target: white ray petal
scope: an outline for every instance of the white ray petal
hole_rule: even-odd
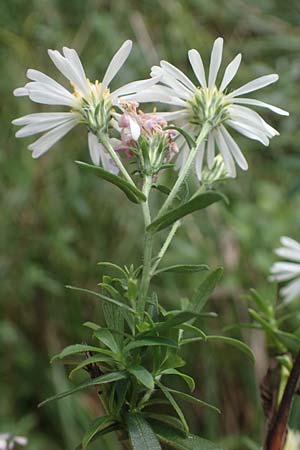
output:
[[[33,143],[28,146],[29,150],[33,150],[32,157],[34,158],[38,158],[46,152],[73,128],[75,127],[77,123],[76,120],[71,120],[66,123],[62,124],[48,132],[42,136]]]
[[[162,76],[158,76],[148,79],[131,82],[117,89],[111,93],[111,96],[114,100],[114,98],[129,94],[138,93],[143,90],[148,89],[153,86],[157,84],[160,80]]]
[[[262,143],[263,145],[268,146],[269,144],[269,140],[265,135],[265,134],[255,128],[248,126],[241,122],[236,120],[227,120],[226,123],[240,133],[245,136],[251,139],[256,140]]]
[[[94,165],[99,166],[100,164],[100,152],[101,154],[100,144],[96,135],[91,132],[89,132],[88,135],[88,144],[90,156],[92,161]]]
[[[28,94],[30,99],[35,102],[48,105],[65,106],[70,106],[68,107],[76,108],[78,105],[76,98],[72,96],[65,96],[42,89],[30,89]]]
[[[129,116],[128,115],[129,121],[130,130],[133,140],[136,141],[139,139],[141,132],[140,125],[139,127],[138,123]]]
[[[164,118],[165,120],[170,121],[176,120],[179,119],[184,119],[188,117],[188,114],[186,110],[185,109],[181,109],[181,110],[169,112],[156,112],[151,114],[157,115]]]
[[[75,97],[67,90],[64,87],[57,83],[56,85],[48,85],[44,83],[38,82],[29,82],[25,86],[29,92],[29,94],[36,91],[43,91],[48,94],[52,94],[60,96],[63,98],[68,99],[74,102]]]
[[[192,82],[183,72],[173,65],[166,61],[162,60],[160,63],[162,68],[166,70],[166,72],[173,76],[179,81],[189,90],[193,92],[196,90],[196,87]]]
[[[27,96],[29,95],[28,91],[26,87],[19,87],[21,88],[17,88],[13,90],[13,95],[16,96]]]
[[[214,134],[218,148],[223,158],[225,167],[229,175],[230,176],[234,178],[236,177],[236,169],[234,161],[226,142],[221,132],[220,131],[218,127],[214,132]]]
[[[242,170],[247,170],[248,168],[248,164],[239,146],[238,145],[223,125],[221,125],[220,128],[222,134],[232,155],[239,166]]]
[[[248,107],[236,105],[230,105],[229,110],[230,114],[234,120],[243,121],[247,122],[251,126],[256,127],[267,135],[267,137],[273,137],[280,134],[272,127],[266,122],[264,120],[257,112],[252,110]]]
[[[21,138],[26,137],[40,133],[51,129],[58,126],[59,125],[67,122],[73,118],[68,117],[70,118],[60,119],[54,119],[44,122],[37,122],[29,124],[25,126],[16,132],[15,137],[17,138]]]
[[[209,133],[208,137],[207,150],[207,160],[208,168],[211,169],[212,169],[214,163],[215,153],[215,139],[213,133]]]
[[[202,170],[204,157],[205,151],[205,142],[202,142],[199,147],[197,151],[197,154],[195,160],[195,169],[198,180],[201,181],[202,175]]]
[[[236,104],[240,104],[251,105],[266,108],[277,114],[287,116],[289,116],[289,112],[286,111],[280,108],[270,104],[255,99],[245,98],[234,98],[233,97],[232,102]]]
[[[295,249],[285,248],[279,248],[274,251],[274,253],[277,255],[281,257],[289,260],[296,261],[300,263],[300,254],[299,250]]]
[[[231,97],[235,97],[246,94],[247,93],[258,90],[271,84],[277,81],[279,77],[277,74],[271,74],[269,75],[263,76],[256,79],[252,81],[247,83],[241,87],[235,90],[228,95]]]
[[[271,273],[274,274],[278,274],[288,272],[293,273],[293,275],[300,273],[300,265],[299,263],[283,262],[277,262],[273,264],[271,268]]]
[[[280,239],[280,241],[282,244],[283,245],[296,250],[296,249],[300,251],[300,242],[297,241],[291,238],[286,236],[282,236]]]
[[[222,82],[219,89],[222,93],[224,90],[229,84],[232,80],[236,74],[239,68],[241,61],[242,55],[238,54],[228,65],[225,70]]]
[[[42,83],[45,85],[49,85],[57,88],[57,89],[61,88],[65,89],[60,84],[50,77],[43,73],[37,70],[33,69],[28,69],[26,74],[27,78],[33,81],[40,82],[38,83]]]
[[[127,59],[131,51],[132,47],[132,41],[128,40],[123,43],[123,44],[113,57],[106,71],[102,81],[100,93],[101,92],[102,94],[119,71]]]
[[[101,162],[104,169],[113,174],[118,174],[119,170],[118,168],[113,161],[102,144],[100,144],[101,148]]]
[[[47,112],[43,113],[35,113],[29,114],[13,120],[11,124],[18,125],[28,125],[26,124],[45,122],[62,119],[61,120],[68,118],[72,118],[78,117],[77,113],[67,112]]]
[[[84,69],[80,59],[77,53],[74,49],[66,48],[68,47],[63,47],[63,51],[64,55],[73,67],[74,71],[76,71],[80,79],[81,84],[80,85],[85,95],[88,96],[90,92],[90,89]]]
[[[282,282],[290,280],[294,278],[298,275],[293,274],[295,273],[289,272],[281,272],[277,274],[277,273],[274,274],[269,276],[268,279],[271,281]]]
[[[214,86],[215,84],[219,69],[222,61],[223,43],[223,38],[220,38],[220,37],[215,40],[211,54],[210,64],[209,68],[208,85],[209,88]]]
[[[280,290],[281,295],[284,297],[284,300],[286,303],[290,301],[299,297],[300,297],[300,279],[296,279]]]
[[[206,88],[207,86],[205,72],[204,67],[200,53],[196,50],[195,49],[191,49],[190,51],[189,49],[188,55],[190,63],[195,75],[199,82],[202,88]]]

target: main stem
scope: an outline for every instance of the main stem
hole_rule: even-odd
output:
[[[157,218],[163,215],[172,203],[182,185],[188,174],[194,160],[197,152],[200,145],[206,138],[208,134],[211,129],[211,125],[207,122],[205,122],[202,127],[201,131],[196,141],[195,147],[191,149],[188,157],[186,162],[184,166],[181,170],[177,179],[170,193],[165,202],[162,206],[159,212]]]
[[[151,263],[152,255],[153,237],[153,233],[147,231],[147,227],[151,222],[151,218],[149,202],[149,194],[151,189],[152,181],[152,176],[146,176],[144,181],[143,192],[146,197],[146,201],[142,203],[142,208],[144,220],[145,235],[144,240],[143,263],[143,268],[140,289],[139,297],[137,307],[138,314],[140,319],[141,319],[145,308],[148,291],[151,278]]]

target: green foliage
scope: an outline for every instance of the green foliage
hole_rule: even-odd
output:
[[[146,199],[144,194],[133,185],[132,185],[127,181],[122,178],[107,171],[97,166],[88,164],[80,161],[75,161],[79,166],[86,171],[92,173],[101,178],[113,184],[119,188],[125,193],[129,200],[135,203],[139,203],[141,201],[145,201]]]
[[[216,191],[210,192],[209,191],[195,196],[192,199],[180,206],[167,212],[167,213],[162,216],[158,218],[148,226],[147,230],[154,233],[162,230],[168,227],[178,220],[194,212],[205,208],[214,203],[225,199],[224,195]]]

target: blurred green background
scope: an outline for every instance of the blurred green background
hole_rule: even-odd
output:
[[[95,289],[103,272],[95,264],[102,259],[121,264],[140,264],[141,242],[137,238],[141,230],[140,209],[125,201],[122,193],[101,181],[81,174],[73,161],[77,159],[88,161],[86,132],[78,127],[39,161],[34,161],[26,147],[32,140],[15,140],[11,119],[32,112],[44,111],[45,107],[12,97],[12,89],[24,84],[26,67],[36,68],[61,80],[47,55],[47,48],[75,47],[80,54],[89,77],[100,80],[111,57],[126,38],[135,41],[134,51],[115,83],[147,77],[151,65],[165,58],[191,74],[187,61],[187,49],[198,48],[207,63],[213,40],[220,35],[225,38],[224,62],[228,62],[238,52],[243,52],[243,62],[232,88],[263,74],[277,72],[281,77],[279,82],[259,93],[257,97],[291,111],[290,118],[279,118],[265,111],[264,115],[282,134],[273,139],[269,148],[242,138],[240,142],[251,167],[247,173],[240,172],[237,179],[228,183],[225,187],[231,206],[217,206],[187,219],[185,229],[179,232],[164,263],[205,262],[213,266],[224,264],[225,274],[211,301],[210,308],[218,312],[220,317],[205,326],[219,330],[247,319],[245,295],[251,286],[268,295],[275,295],[275,287],[267,282],[268,269],[274,258],[272,251],[283,234],[300,239],[300,162],[299,151],[300,129],[300,4],[298,0],[131,0],[0,0],[0,86],[1,96],[0,181],[1,203],[0,228],[0,432],[11,431],[29,436],[31,450],[72,450],[80,440],[88,420],[101,412],[92,391],[37,409],[37,403],[52,393],[64,389],[69,383],[63,365],[49,366],[49,357],[66,345],[85,341],[86,335],[80,323],[101,315],[98,303],[66,291],[63,285],[70,284]],[[249,439],[260,443],[264,423],[257,386],[266,369],[267,361],[263,339],[259,334],[233,330],[229,333],[248,342],[256,353],[257,363],[254,368],[237,351],[223,347],[196,345],[189,350],[187,367],[199,383],[196,394],[222,408],[222,415],[218,416],[208,410],[187,410],[194,432],[211,439],[223,439],[224,450],[256,449]],[[167,305],[191,294],[198,281],[197,276],[168,276],[155,282],[161,299]],[[118,444],[111,439],[94,448],[117,449]]]

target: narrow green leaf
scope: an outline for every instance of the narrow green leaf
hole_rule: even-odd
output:
[[[91,380],[89,380],[69,390],[55,395],[45,400],[38,405],[39,407],[54,400],[58,400],[65,397],[89,387],[113,382],[121,379],[125,379],[128,375],[124,372],[113,372],[106,374]]]
[[[84,360],[80,363],[70,372],[69,377],[71,379],[72,379],[76,372],[77,372],[82,369],[91,364],[95,364],[103,362],[109,363],[107,362],[113,362],[113,360],[111,357],[104,355],[95,355]]]
[[[169,368],[164,370],[160,373],[163,375],[175,375],[181,377],[187,385],[190,391],[193,392],[195,389],[195,383],[194,379],[190,376],[181,372],[174,368]]]
[[[109,416],[103,416],[98,418],[91,423],[82,440],[82,449],[85,450],[95,435],[104,429],[110,423],[114,422],[113,418]]]
[[[68,285],[67,284],[66,288],[69,289],[93,295],[97,297],[106,302],[116,305],[129,311],[133,313],[134,313],[134,310],[130,307],[127,305],[116,300],[106,296],[97,292],[86,289],[76,287]]]
[[[133,450],[161,450],[160,444],[151,427],[141,414],[134,413],[129,415],[127,420],[128,426],[129,435]]]
[[[107,329],[102,328],[94,332],[94,336],[114,353],[118,353],[120,349],[112,333]]]
[[[141,339],[137,339],[134,341],[132,341],[124,347],[124,352],[127,352],[137,348],[148,346],[164,346],[173,348],[177,348],[177,346],[176,342],[170,339],[162,337],[158,337],[152,336],[154,337],[145,337]]]
[[[162,230],[171,225],[176,221],[195,211],[203,209],[220,200],[225,200],[225,197],[220,193],[216,191],[209,191],[198,195],[193,198],[186,203],[176,208],[171,210],[151,223],[147,228],[147,231],[156,232]]]
[[[202,406],[207,407],[220,414],[221,412],[217,407],[197,398],[183,392],[169,388],[165,388],[175,396],[181,399],[186,402],[194,404],[198,406]]]
[[[104,354],[111,357],[112,353],[110,351],[102,349],[98,347],[82,344],[75,344],[67,347],[64,350],[58,354],[53,356],[51,360],[51,363],[57,359],[62,359],[66,357],[80,353],[91,352],[95,352]]]
[[[289,333],[278,330],[275,333],[277,337],[286,347],[291,353],[295,355],[299,352],[300,348],[300,337],[294,334]]]
[[[140,203],[140,201],[146,201],[146,197],[138,188],[122,178],[109,172],[98,166],[91,165],[80,161],[75,161],[81,168],[88,172],[92,173],[97,176],[113,184],[122,190],[128,198],[130,200],[135,203]]]
[[[101,437],[112,432],[121,430],[121,428],[119,424],[118,423],[114,423],[114,424],[108,426],[97,433],[93,437],[90,441],[91,442],[93,442],[97,440]],[[82,443],[81,443],[74,449],[77,450],[82,450]]]
[[[189,307],[189,309],[198,313],[201,313],[206,304],[216,285],[219,281],[223,274],[223,268],[219,267],[206,276],[206,278],[201,282],[191,300]]]
[[[236,339],[230,337],[220,336],[207,335],[206,340],[209,341],[215,341],[228,344],[235,347],[241,351],[248,356],[250,360],[254,363],[255,361],[255,357],[250,347],[243,342]]]
[[[84,326],[94,331],[95,331],[101,328],[101,326],[93,322],[87,321],[88,322],[84,322],[83,325]]]
[[[164,423],[176,429],[183,430],[181,421],[176,417],[165,414],[154,413],[152,412],[144,412],[142,415],[148,419],[157,421],[160,423]],[[170,402],[166,403],[169,404],[169,403]]]
[[[127,275],[125,271],[125,270],[116,264],[109,262],[101,262],[103,261],[99,262],[96,264],[103,267],[107,267],[111,269],[114,269],[122,273],[122,274],[126,279]]]
[[[172,406],[176,412],[182,424],[185,431],[188,432],[189,430],[189,428],[183,413],[181,409],[169,391],[169,389],[167,388],[161,383],[157,380],[155,382]]]
[[[198,314],[193,312],[194,311],[180,311],[180,312],[173,314],[169,317],[163,321],[160,322],[156,322],[154,326],[149,330],[143,333],[142,332],[143,336],[163,331],[164,330],[168,330],[175,327],[178,327],[188,321],[198,316]]]
[[[192,149],[196,144],[195,140],[192,137],[192,136],[183,129],[179,127],[175,126],[169,126],[165,128],[168,129],[172,129],[177,131],[183,136],[186,141],[188,145],[189,149]]]
[[[154,390],[154,380],[152,375],[148,370],[141,366],[135,366],[128,369],[129,373],[130,373],[143,385],[148,389],[153,390]]]
[[[209,266],[202,264],[197,265],[191,264],[182,264],[180,265],[174,265],[162,268],[158,270],[154,273],[154,276],[165,272],[174,273],[194,273],[202,271],[209,270]]]
[[[286,351],[286,347],[279,338],[276,334],[276,329],[271,325],[264,319],[259,315],[258,316],[257,312],[250,308],[248,310],[250,315],[262,328],[265,332],[268,337],[275,346],[281,351]]]
[[[173,427],[168,427],[167,425],[157,424],[152,425],[153,430],[156,434],[160,441],[177,450],[221,450],[221,447],[205,439],[199,437],[195,435],[188,433],[184,433],[174,429]]]

